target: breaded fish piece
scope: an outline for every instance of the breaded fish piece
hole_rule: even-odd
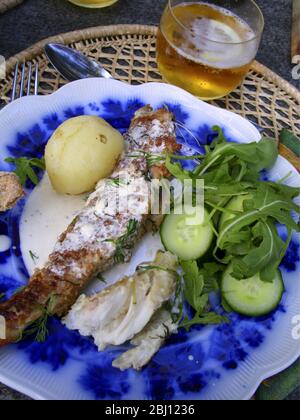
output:
[[[176,287],[177,273],[176,274],[177,262],[176,257],[169,253],[159,252],[152,265],[160,268],[137,272],[134,276],[125,278],[97,294],[90,297],[82,295],[62,322],[71,330],[78,330],[82,336],[92,336],[100,352],[110,345],[120,345],[130,340],[143,330],[153,316],[161,307],[165,302],[169,301],[175,291]]]
[[[0,172],[0,212],[4,212],[13,208],[16,204],[18,200],[22,198],[25,194],[23,189],[19,181],[19,178],[14,173]]]
[[[13,296],[10,300],[0,304],[0,315],[5,319],[6,333],[6,340],[0,340],[0,346],[19,340],[27,327],[44,315],[45,309],[53,315],[64,316],[76,301],[86,285],[99,273],[103,272],[113,266],[120,257],[126,261],[130,259],[135,245],[145,233],[145,225],[150,216],[145,213],[145,206],[150,204],[144,202],[138,191],[141,186],[137,184],[131,208],[135,209],[135,215],[130,210],[125,209],[113,215],[106,211],[106,203],[111,201],[117,193],[117,189],[112,182],[105,180],[99,183],[95,191],[89,198],[84,208],[60,237],[53,252],[44,268],[37,270],[31,278],[27,287]],[[181,148],[176,141],[174,118],[172,114],[165,109],[154,111],[148,106],[137,112],[126,135],[127,150],[115,169],[112,179],[122,178],[126,174],[133,180],[140,178],[144,184],[151,173],[159,176],[167,172],[163,163],[149,166],[148,154],[160,154],[164,152],[174,153]]]
[[[113,367],[117,368],[123,371],[132,368],[136,370],[140,370],[149,363],[156,353],[158,352],[170,335],[177,333],[178,325],[173,322],[170,312],[164,309],[160,309],[153,317],[141,333],[135,336],[130,342],[134,347],[123,354],[112,363]]]

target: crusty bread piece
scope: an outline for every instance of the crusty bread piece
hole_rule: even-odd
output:
[[[22,186],[21,187],[18,177],[14,173],[0,172],[0,212],[4,212],[14,207],[18,200],[24,196],[24,192]]]

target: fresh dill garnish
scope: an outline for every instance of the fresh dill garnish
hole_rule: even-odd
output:
[[[29,253],[31,258],[34,263],[36,263],[37,260],[39,260],[39,257],[33,253],[34,252],[30,250]]]
[[[100,272],[96,277],[97,280],[102,283],[107,284],[107,282],[104,277]]]
[[[129,185],[125,182],[126,181],[120,178],[111,178],[107,180],[108,184],[114,186],[119,187]]]
[[[126,233],[122,236],[116,240],[108,240],[105,242],[110,242],[115,244],[116,248],[114,259],[114,260],[116,264],[120,263],[124,263],[126,258],[126,251],[132,250],[134,246],[134,241],[133,237],[137,230],[138,226],[138,221],[135,219],[131,219],[128,224]]]
[[[164,332],[162,336],[158,335],[155,337],[149,337],[152,339],[158,339],[167,340],[171,335],[170,328],[164,323],[162,324],[164,331]]]
[[[164,163],[166,159],[166,156],[161,154],[155,154],[143,151],[137,151],[139,152],[128,155],[128,157],[133,158],[140,158],[142,157],[146,159],[148,167],[149,166],[150,167],[158,165]]]
[[[15,165],[15,169],[14,173],[19,177],[20,182],[22,186],[25,186],[26,182],[28,179],[35,185],[39,184],[39,180],[34,168],[44,171],[45,169],[45,159],[31,158],[22,157],[18,158],[6,158],[4,162]]]
[[[49,333],[47,325],[50,316],[52,315],[53,307],[55,301],[55,297],[51,296],[47,302],[46,305],[41,307],[42,312],[43,312],[41,316],[36,320],[29,324],[23,333],[21,339],[31,336],[35,336],[35,341],[39,343],[45,342],[46,339]]]

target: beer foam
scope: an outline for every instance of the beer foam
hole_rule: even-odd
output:
[[[250,63],[255,57],[257,50],[257,40],[253,31],[247,23],[240,18],[229,11],[214,5],[214,8],[224,15],[233,17],[236,23],[235,28],[224,22],[204,17],[195,18],[192,23],[189,30],[185,30],[180,39],[180,44],[168,40],[176,51],[185,58],[199,64],[206,65],[218,69],[225,69],[241,67]]]

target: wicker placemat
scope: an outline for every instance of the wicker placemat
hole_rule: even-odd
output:
[[[61,42],[76,48],[90,57],[100,61],[111,73],[117,79],[134,84],[162,80],[157,68],[155,56],[157,27],[134,25],[117,25],[113,26],[91,28],[61,35],[42,41],[7,61],[7,79],[0,83],[1,100],[5,102],[9,102],[14,67],[17,60],[39,62],[40,70],[40,94],[50,94],[66,83],[49,64],[43,52],[43,47],[46,42]],[[300,138],[300,93],[294,87],[261,64],[255,62],[243,85],[230,95],[221,100],[214,101],[218,106],[225,107],[253,121],[265,130],[266,134],[278,138],[282,128],[287,128]],[[283,145],[280,145],[281,153],[286,157],[300,170],[299,158]]]
[[[25,0],[0,0],[0,13],[3,13],[12,8],[22,3]]]

